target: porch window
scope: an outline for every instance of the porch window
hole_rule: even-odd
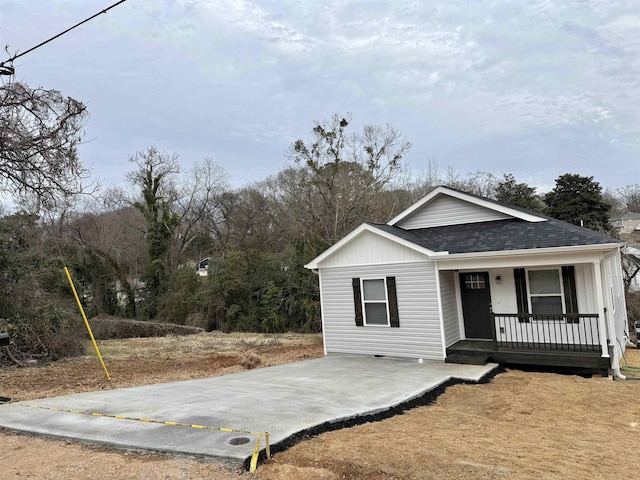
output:
[[[564,312],[562,283],[559,269],[551,269],[547,270],[529,270],[528,275],[530,310],[532,314],[547,315],[562,315]]]

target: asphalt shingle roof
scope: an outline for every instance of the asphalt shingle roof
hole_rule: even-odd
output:
[[[617,216],[612,219],[613,221],[628,220],[640,220],[640,213],[629,211],[624,212],[624,213]]]
[[[550,218],[546,221],[540,222],[530,222],[518,219],[512,219],[407,230],[386,224],[372,223],[375,227],[401,238],[433,251],[447,251],[451,254],[501,251],[557,247],[591,245],[618,243],[620,241],[598,233],[591,230],[554,219]]]

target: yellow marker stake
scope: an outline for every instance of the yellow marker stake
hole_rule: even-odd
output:
[[[64,269],[72,290],[86,327],[101,364],[105,372],[107,380],[110,382],[111,378],[105,365],[94,337],[77,293],[73,282],[68,269],[65,265]]]
[[[270,459],[271,458],[270,447],[270,442],[269,440],[270,436],[270,432],[265,432],[264,435],[265,435],[266,451],[266,455],[267,459]]]

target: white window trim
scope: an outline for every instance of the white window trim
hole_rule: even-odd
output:
[[[558,274],[559,283],[560,287],[560,292],[552,294],[534,294],[533,296],[538,297],[555,297],[560,296],[562,308],[562,315],[566,314],[566,310],[564,290],[564,281],[562,273],[561,267],[541,267],[537,268],[526,268],[526,273],[525,277],[527,290],[527,297],[529,312],[533,312],[531,297],[532,297],[529,281],[529,271],[539,271],[556,270]],[[535,314],[531,313],[533,321],[535,319]]]
[[[368,278],[360,278],[362,310],[363,318],[363,325],[373,327],[390,327],[390,319],[389,304],[387,284],[386,277],[370,277]],[[374,323],[370,324],[367,321],[367,316],[365,307],[367,303],[383,303],[383,300],[372,300],[366,301],[365,298],[364,282],[371,280],[382,280],[384,285],[384,289],[385,299],[384,301],[386,309],[386,317],[387,323],[385,324]]]

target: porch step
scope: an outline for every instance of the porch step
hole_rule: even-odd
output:
[[[489,362],[490,356],[485,354],[469,353],[453,353],[446,356],[445,363],[465,364],[472,365],[485,365]]]

